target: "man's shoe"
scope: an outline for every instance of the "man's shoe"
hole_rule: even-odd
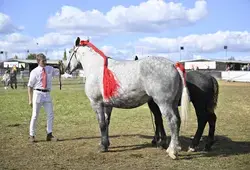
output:
[[[35,137],[36,136],[29,136],[29,139],[28,139],[30,143],[35,143],[36,142]]]
[[[59,140],[54,136],[53,137],[52,133],[51,133],[47,134],[46,142],[47,141],[54,141],[55,142]]]

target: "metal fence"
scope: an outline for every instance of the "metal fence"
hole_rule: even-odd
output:
[[[62,76],[61,79],[62,84],[65,85],[83,84],[85,83],[85,78],[81,77],[78,71],[77,71],[73,73],[71,77],[67,77],[67,78]],[[28,83],[30,72],[25,70],[26,71],[21,71],[17,73],[17,86],[20,87],[26,88]],[[59,70],[53,78],[52,84],[55,85],[59,85]],[[3,83],[2,78],[4,74],[4,73],[0,75],[0,79],[1,83],[0,82],[0,87],[4,87],[4,81]]]

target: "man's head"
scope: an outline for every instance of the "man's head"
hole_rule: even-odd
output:
[[[44,67],[46,66],[46,60],[47,62],[46,57],[43,53],[40,53],[36,55],[37,62],[39,66]]]

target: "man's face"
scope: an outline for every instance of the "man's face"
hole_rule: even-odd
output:
[[[39,65],[43,67],[47,66],[46,65],[47,60],[46,59],[42,59],[39,61]]]

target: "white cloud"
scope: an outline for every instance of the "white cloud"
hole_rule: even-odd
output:
[[[132,57],[133,53],[134,52],[128,49],[123,48],[119,49],[112,46],[103,46],[99,49],[103,51],[105,55],[118,60],[129,59]]]
[[[120,5],[118,6],[114,6],[111,10],[106,13],[103,13],[97,10],[86,11],[82,11],[76,7],[68,6],[63,6],[59,12],[49,18],[47,23],[48,27],[54,29],[62,31],[72,31],[70,32],[78,31],[86,33],[104,34],[112,32],[149,32],[164,31],[170,27],[176,26],[175,27],[188,25],[196,22],[206,16],[207,12],[207,4],[205,0],[196,0],[194,8],[188,9],[180,3],[176,3],[172,2],[167,3],[162,0],[148,0],[147,2],[143,2],[137,6],[133,6],[125,7]]]
[[[223,31],[218,31],[218,32],[211,34],[205,34],[197,35],[199,34],[189,35],[184,37],[170,38],[165,38],[149,37],[141,38],[138,42],[134,43],[139,46],[143,46],[148,49],[149,52],[153,53],[157,52],[158,53],[170,53],[179,52],[180,46],[184,46],[184,51],[192,52],[197,53],[195,52],[204,53],[208,53],[224,51],[224,45],[228,45],[228,51],[237,52],[249,52],[250,50],[250,33],[246,31],[242,32],[230,31],[221,32]]]
[[[182,59],[186,59],[199,58],[204,55],[205,56],[209,55],[203,53],[210,53],[221,52],[225,50],[223,48],[226,44],[228,47],[228,52],[250,52],[250,33],[246,31],[245,32],[227,31],[223,32],[219,31],[215,33],[205,34],[200,34],[190,35],[183,37],[170,38],[166,38],[148,37],[142,38],[135,42],[124,44],[124,46],[118,47],[114,45],[110,45],[98,46],[106,55],[116,59],[133,59],[136,54],[139,58],[146,57],[150,55],[161,56],[167,57],[172,60],[179,60],[180,56],[179,50],[180,46],[184,46],[184,51],[182,51]],[[41,37],[34,38],[17,33],[13,33],[5,36],[0,42],[0,50],[4,49],[9,52],[9,57],[13,57],[15,53],[26,54],[27,49],[32,53],[35,52],[48,52],[48,57],[52,59],[62,58],[63,50],[66,48],[71,48],[74,44],[75,36],[71,35],[55,33],[48,33]],[[244,60],[249,58],[245,57],[239,57],[235,56],[235,58]],[[87,37],[80,36],[82,39]]]
[[[28,49],[31,53],[44,52],[49,51],[50,53],[53,57],[51,58],[55,58],[59,55],[54,51],[60,51],[66,48],[69,48],[73,46],[76,38],[77,37],[73,35],[54,33],[56,32],[52,32],[50,33],[44,34],[43,36],[39,37],[31,37],[23,35],[24,34],[16,33],[8,34],[1,37],[0,42],[0,52],[1,50],[6,51],[8,51],[9,57],[14,57],[12,56],[20,54],[22,57],[24,52],[25,56]],[[94,41],[97,37],[93,37]],[[86,38],[88,37],[81,36],[81,37]],[[92,37],[90,37],[91,39],[92,41]]]
[[[16,55],[20,58],[26,58],[28,49],[30,53],[36,53],[41,52],[46,53],[47,51],[49,56],[50,55],[52,56],[49,58],[54,58],[54,59],[58,57],[60,52],[71,43],[73,47],[74,39],[72,36],[70,37],[66,35],[62,35],[55,33],[48,33],[41,37],[35,38],[27,36],[17,33],[11,33],[13,34],[8,34],[2,37],[0,41],[0,50],[7,51],[8,53],[8,57],[12,57]]]
[[[249,61],[250,61],[250,56],[238,56],[234,57],[236,60]]]
[[[63,58],[64,50],[62,49],[50,50],[52,51],[48,50],[47,52],[45,48],[44,50],[40,50],[33,52],[35,51],[30,51],[30,53],[27,53],[27,51],[13,52],[8,52],[8,56],[11,57],[18,56],[19,59],[26,59],[28,55],[28,54],[33,53],[42,53],[46,54],[47,58],[49,58],[51,60],[61,59]],[[5,56],[4,55],[0,55],[0,60],[5,60]]]
[[[40,46],[44,47],[48,47],[52,46],[53,47],[64,46],[70,44],[74,45],[72,44],[74,43],[74,39],[72,35],[63,34],[57,33],[48,33],[41,37],[36,38],[35,40],[38,44]]]
[[[204,59],[205,57],[201,55],[198,55],[194,54],[193,57],[193,59]]]
[[[23,30],[25,28],[22,26],[17,26],[13,25],[13,24],[9,16],[5,14],[1,13],[0,14],[0,34],[6,34],[15,32]]]
[[[27,56],[27,49],[31,52],[43,52],[48,51],[55,59],[63,49],[73,46],[76,37],[79,36],[83,39],[89,37],[92,41],[96,40],[113,32],[140,32],[161,31],[173,25],[181,26],[196,22],[197,21],[205,16],[207,12],[206,7],[206,1],[203,0],[195,2],[195,7],[190,9],[185,8],[181,3],[175,3],[171,2],[167,3],[162,0],[149,0],[136,6],[131,6],[127,7],[121,6],[114,6],[111,10],[106,13],[103,13],[97,10],[83,11],[75,7],[69,6],[63,6],[60,11],[48,19],[48,27],[56,30],[53,32],[47,33],[39,37],[32,37],[18,33],[23,27],[15,26],[8,15],[0,13],[0,34],[4,34],[0,38],[0,50],[8,51],[9,57],[19,54],[21,56]],[[134,48],[127,49],[127,48],[118,49],[117,47],[107,46],[103,46],[102,49],[109,55],[121,59],[128,58],[134,54]],[[59,51],[58,53],[54,51]]]
[[[5,37],[5,41],[13,43],[13,44],[18,43],[25,43],[32,40],[32,38],[28,36],[22,35],[24,34],[17,33],[13,33],[11,34],[7,34]]]

